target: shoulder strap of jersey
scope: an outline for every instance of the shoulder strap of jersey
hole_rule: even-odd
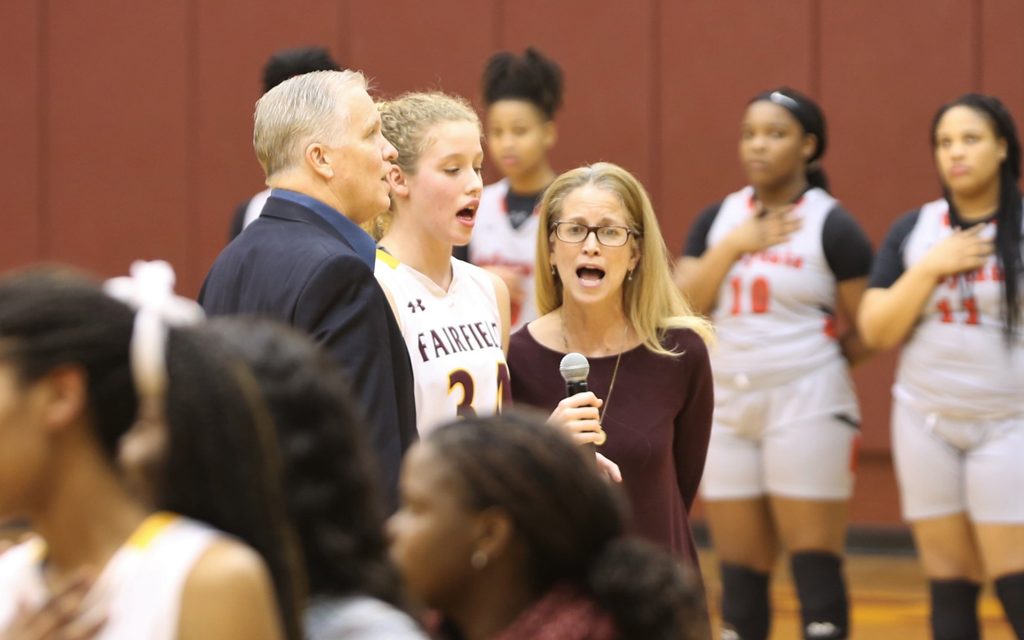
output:
[[[941,198],[922,205],[919,212],[918,219],[921,222],[927,224],[933,224],[937,221],[942,226],[950,226],[949,213],[949,206],[945,198]]]
[[[719,208],[718,216],[723,218],[727,215],[735,215],[740,211],[747,212],[751,209],[751,205],[754,194],[754,189],[750,185],[728,195],[723,199]]]
[[[823,189],[816,187],[812,187],[805,192],[802,197],[807,205],[811,205],[817,208],[822,209],[824,213],[828,213],[835,207],[838,202],[836,198]]]
[[[383,249],[377,247],[376,254],[376,260],[385,264],[392,269],[397,269],[401,263],[397,258]]]

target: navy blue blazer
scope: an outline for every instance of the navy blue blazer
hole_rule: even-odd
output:
[[[246,314],[275,318],[308,333],[330,353],[349,375],[354,394],[363,406],[371,431],[368,439],[376,455],[388,507],[392,510],[397,507],[397,485],[402,454],[416,438],[414,389],[411,365],[402,335],[385,296],[368,265],[363,262],[341,234],[315,212],[299,204],[271,196],[260,217],[223,250],[208,273],[198,299],[209,315]]]

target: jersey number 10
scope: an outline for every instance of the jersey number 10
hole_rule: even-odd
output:
[[[767,313],[769,309],[770,289],[768,280],[763,276],[759,276],[753,279],[750,289],[750,308],[753,313],[758,314]],[[741,277],[737,276],[731,278],[730,283],[733,295],[733,303],[730,311],[731,315],[739,315],[742,311],[743,281]]]

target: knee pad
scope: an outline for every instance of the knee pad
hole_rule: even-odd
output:
[[[995,580],[996,591],[1004,609],[1005,614],[1018,638],[1024,638],[1024,572],[1003,576]]]
[[[723,593],[721,609],[724,627],[721,640],[766,640],[770,628],[769,583],[769,574],[738,565],[726,563],[721,564],[721,573]]]
[[[977,610],[977,604],[980,588],[979,584],[966,579],[930,580],[931,608],[930,619],[934,640],[978,640],[980,636],[979,622]]]
[[[842,561],[840,557],[830,552],[808,551],[793,553],[790,560],[791,570],[800,603],[803,628],[803,638],[810,640],[838,640],[847,638],[849,631],[849,607],[846,587],[842,571]]]

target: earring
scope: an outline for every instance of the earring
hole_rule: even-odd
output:
[[[470,561],[472,567],[477,570],[481,570],[486,567],[489,559],[487,553],[482,550],[475,550],[472,555]]]
[[[551,274],[552,276],[556,276],[557,275],[557,271],[555,266],[552,266],[551,269]]]
[[[628,271],[628,272],[626,280],[628,281],[632,281],[633,277],[633,271],[632,269]]]

